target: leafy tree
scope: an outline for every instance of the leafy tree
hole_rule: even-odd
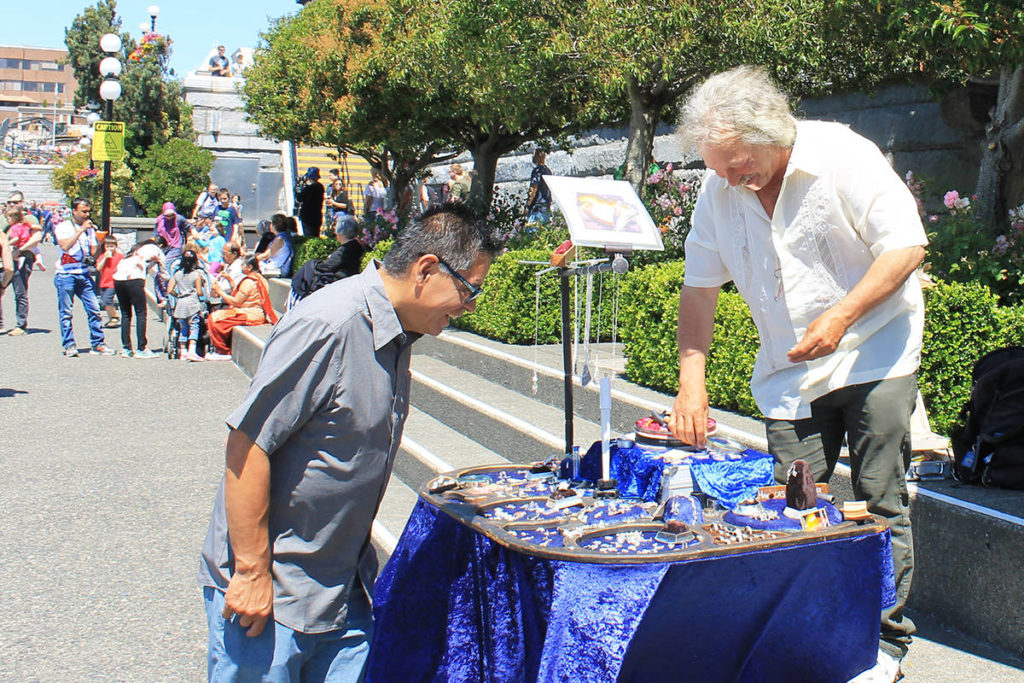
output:
[[[65,29],[65,43],[68,49],[67,62],[71,67],[78,85],[73,102],[75,107],[83,107],[91,101],[100,103],[99,86],[103,79],[99,72],[99,63],[106,56],[100,48],[100,38],[107,33],[120,33],[121,21],[116,14],[116,0],[98,0],[95,6],[85,8],[82,13],[74,18],[70,27]],[[122,42],[128,39],[127,34],[122,34]]]
[[[167,201],[173,202],[185,214],[195,198],[205,187],[214,159],[213,153],[185,139],[172,139],[164,144],[151,146],[139,163],[139,170],[135,184],[135,196],[147,215],[159,215],[161,205]]]
[[[127,54],[121,79],[122,95],[114,104],[114,119],[126,122],[126,151],[129,163],[139,171],[142,158],[150,148],[177,138],[192,138],[193,133],[190,107],[185,103],[183,89],[180,82],[169,78],[162,58],[167,54],[169,38],[155,34],[147,34],[141,43],[130,42],[125,50]]]
[[[146,34],[138,44],[128,33],[121,33],[122,49],[117,56],[123,67],[121,78],[122,94],[113,107],[114,119],[126,123],[125,144],[128,164],[135,165],[150,147],[176,137],[190,137],[192,133],[190,109],[184,101],[181,84],[169,78],[165,64],[170,38],[156,34]],[[79,84],[75,97],[75,106],[83,106],[91,101],[100,102],[99,86],[103,79],[99,73],[99,63],[105,56],[98,43],[105,33],[120,33],[121,19],[116,15],[116,0],[98,0],[96,6],[87,8],[73,20],[65,35],[69,63]]]
[[[586,12],[587,2],[579,0],[556,0],[540,3],[529,0],[395,0],[384,31],[391,69],[407,83],[408,102],[423,134],[449,140],[473,153],[475,177],[473,195],[481,208],[490,205],[498,157],[529,142],[565,141],[567,136],[599,124],[603,112],[593,106],[590,70],[581,55],[577,36],[572,29]]]
[[[909,0],[884,0],[878,6],[908,45],[919,46],[911,54],[920,61],[921,69],[941,84],[963,84],[973,78],[993,79],[999,83],[995,106],[990,110],[982,142],[982,156],[975,194],[981,199],[977,217],[989,225],[1004,222],[1008,210],[1024,199],[1024,57],[1024,6],[1017,0],[959,0],[952,2]]]
[[[763,65],[794,95],[825,92],[851,86],[866,89],[903,67],[896,51],[879,44],[879,31],[885,28],[884,19],[858,1],[840,5],[830,0],[721,0],[713,3],[685,0],[592,0],[586,19],[586,48],[601,71],[600,83],[608,100],[629,99],[629,132],[625,175],[637,189],[642,185],[650,166],[655,129],[660,121],[672,119],[674,106],[690,89],[710,75],[745,63]]]
[[[248,114],[266,136],[295,142],[326,145],[363,157],[388,180],[391,190],[390,205],[394,205],[399,190],[407,185],[419,169],[454,155],[444,149],[447,141],[421,129],[408,88],[398,72],[388,65],[388,46],[382,45],[379,27],[388,8],[387,1],[321,0],[304,7],[298,14],[279,19],[262,38],[243,88]]]

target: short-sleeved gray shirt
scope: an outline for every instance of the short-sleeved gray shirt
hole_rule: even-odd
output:
[[[361,274],[326,286],[308,297],[284,316],[269,338],[245,400],[227,419],[228,426],[242,431],[270,455],[271,477],[269,524],[275,597],[274,620],[298,632],[317,633],[343,628],[349,595],[357,576],[370,593],[376,573],[376,555],[370,544],[370,529],[388,481],[408,411],[410,346],[419,335],[405,333],[384,289],[376,264],[372,262]],[[199,584],[226,590],[234,565],[228,537],[222,482],[202,551]]]

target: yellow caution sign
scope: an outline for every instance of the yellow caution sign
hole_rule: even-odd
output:
[[[94,125],[91,159],[95,161],[123,161],[125,150],[124,138],[125,134],[125,124],[121,122],[97,121]]]

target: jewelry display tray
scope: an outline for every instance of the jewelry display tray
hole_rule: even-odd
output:
[[[555,478],[532,473],[529,465],[506,465],[467,468],[437,475],[421,487],[419,493],[421,499],[468,527],[510,550],[548,559],[601,564],[638,564],[687,560],[782,548],[879,533],[887,528],[886,520],[874,515],[862,520],[842,522],[810,531],[776,531],[774,537],[718,543],[713,539],[724,527],[732,534],[762,536],[757,530],[744,534],[743,528],[721,521],[725,510],[703,510],[703,523],[688,525],[695,539],[687,544],[667,547],[645,540],[654,536],[664,523],[658,518],[664,507],[634,499],[594,498],[592,489],[575,487],[583,503],[559,510],[548,507],[548,496],[561,482]],[[644,508],[645,514],[620,522],[611,513],[603,522],[587,523],[586,518],[600,513],[603,505],[607,510],[610,500],[622,508]],[[553,544],[538,543],[525,539],[524,534],[557,541]],[[441,481],[456,482],[456,487],[434,492]],[[499,519],[494,516],[498,509],[513,510]],[[713,536],[711,526],[717,525]],[[613,539],[602,543],[601,538]]]

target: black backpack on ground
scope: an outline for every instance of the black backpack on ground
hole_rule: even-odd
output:
[[[990,352],[977,361],[973,369],[971,394],[959,417],[959,425],[953,430],[951,441],[954,452],[954,476],[961,481],[989,486],[1024,490],[1024,347],[1008,347]]]

